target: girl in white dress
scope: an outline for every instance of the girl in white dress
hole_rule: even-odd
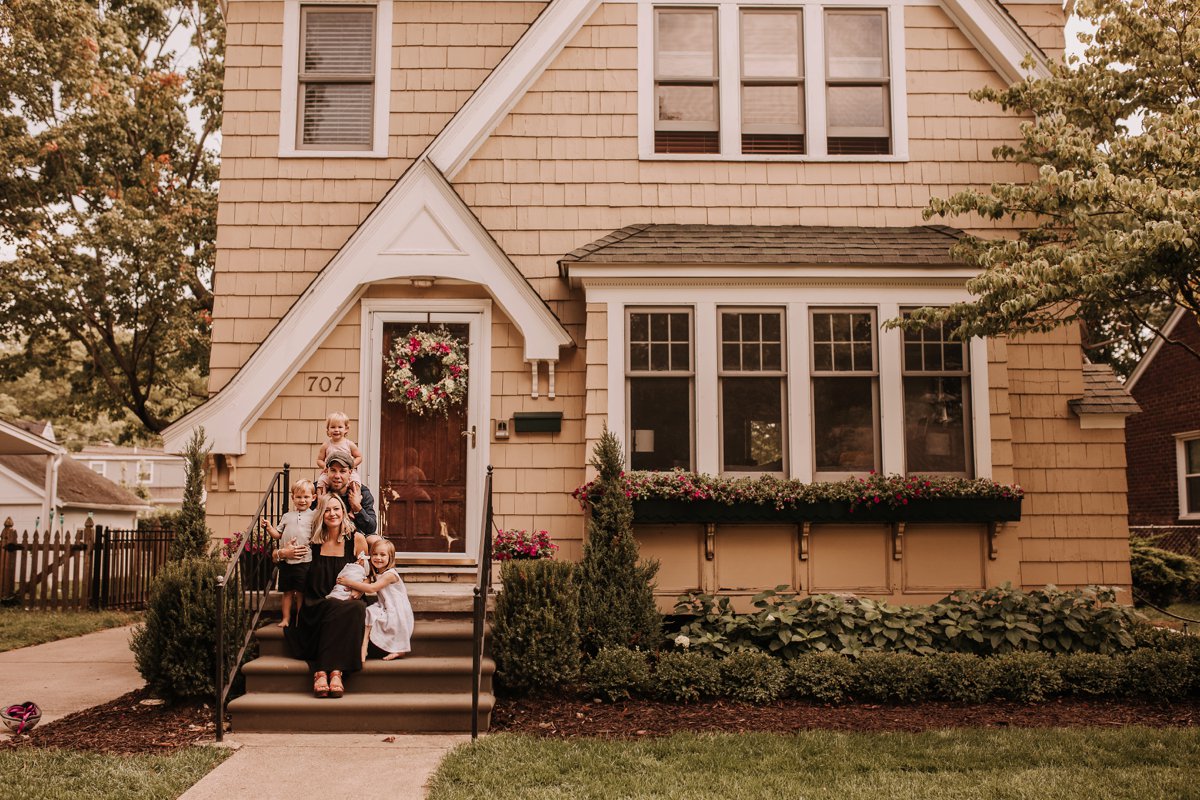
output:
[[[402,658],[411,651],[411,637],[414,625],[414,616],[405,586],[399,574],[394,568],[395,548],[393,542],[378,536],[371,544],[370,560],[373,583],[364,583],[339,576],[338,583],[358,591],[377,596],[377,602],[367,607],[366,622],[362,647],[362,658],[367,659],[368,644],[372,643],[387,654],[382,659],[386,661]]]

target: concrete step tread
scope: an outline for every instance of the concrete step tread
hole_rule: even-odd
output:
[[[347,694],[341,698],[315,698],[311,694],[252,692],[230,701],[228,707],[231,713],[248,712],[294,712],[336,715],[351,712],[376,715],[382,717],[390,713],[415,712],[469,712],[471,708],[471,693],[424,693],[400,694],[363,692]],[[479,699],[480,712],[491,712],[496,698],[490,693],[481,693]]]
[[[473,621],[469,619],[418,619],[415,624],[412,639],[416,640],[425,639],[471,639],[473,632]],[[261,641],[273,640],[277,641],[284,639],[284,629],[274,625],[268,625],[258,628],[255,632],[255,637]],[[490,637],[490,625],[485,625],[485,633]]]
[[[410,656],[403,659],[385,661],[372,659],[365,662],[361,673],[368,675],[410,675],[455,673],[469,675],[472,668],[471,657],[439,656]],[[302,660],[276,655],[265,655],[244,664],[242,671],[248,675],[288,673],[309,673],[308,664]],[[492,658],[484,658],[481,663],[481,670],[485,675],[494,673],[496,664]]]

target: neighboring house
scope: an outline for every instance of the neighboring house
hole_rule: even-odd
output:
[[[169,510],[178,510],[182,505],[187,464],[183,458],[167,453],[161,449],[141,447],[128,447],[105,444],[85,446],[73,456],[97,474],[133,491],[143,490],[147,495],[146,500],[156,507]]]
[[[1094,415],[1076,327],[1014,340],[953,341],[942,328],[908,335],[881,325],[912,307],[962,302],[972,271],[948,256],[959,230],[922,222],[929,197],[1031,175],[1026,166],[992,161],[992,148],[1017,139],[1022,119],[968,97],[972,88],[1003,85],[1046,70],[1063,45],[1063,8],[1057,3],[950,0],[812,3],[597,2],[327,2],[230,0],[209,401],[164,432],[167,451],[179,452],[195,427],[204,426],[215,458],[206,508],[217,536],[244,528],[277,469],[311,477],[329,411],[345,411],[365,459],[359,470],[378,498],[381,526],[405,561],[447,571],[472,569],[480,539],[485,465],[495,465],[495,522],[505,528],[548,528],[571,559],[581,555],[585,517],[568,492],[585,479],[589,451],[605,426],[621,434],[633,467],[830,480],[870,472],[934,472],[1020,483],[1027,491],[1020,523],[641,525],[642,552],[661,559],[660,596],[696,587],[742,595],[784,582],[808,591],[851,591],[918,600],[985,584],[1129,584],[1122,413],[1107,403]],[[467,344],[469,392],[449,416],[418,416],[387,400],[383,387],[394,342],[411,331],[444,327]]]
[[[57,486],[53,501],[53,530],[76,530],[82,528],[90,516],[97,525],[122,529],[136,528],[137,513],[149,511],[151,507],[143,500],[120,486],[96,474],[82,463],[64,454],[57,466]],[[47,529],[45,507],[45,458],[38,455],[0,455],[0,517],[11,518],[18,533]]]
[[[1162,330],[1165,336],[1183,344],[1175,345],[1157,339],[1138,364],[1124,387],[1136,400],[1143,412],[1128,420],[1126,449],[1129,490],[1129,523],[1132,532],[1152,537],[1165,546],[1200,553],[1200,361],[1194,353],[1200,353],[1200,327],[1194,314],[1180,307],[1175,310]]]

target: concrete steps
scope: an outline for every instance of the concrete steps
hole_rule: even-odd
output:
[[[473,611],[473,595],[474,583],[469,583],[450,581],[412,581],[409,576],[405,576],[405,584],[414,613],[418,617],[447,617],[459,615],[469,616]],[[264,610],[277,616],[282,606],[282,592],[272,591],[266,595]],[[494,596],[489,596],[488,611],[494,608]]]
[[[408,657],[392,661],[368,660],[360,672],[345,677],[346,695],[340,699],[312,697],[312,677],[305,662],[287,656],[283,629],[271,624],[255,632],[261,656],[243,666],[247,693],[228,704],[235,732],[465,732],[471,729],[472,618],[456,612],[445,618],[432,617],[428,608],[416,622],[412,638],[413,651]],[[480,728],[487,730],[494,701],[491,685],[496,663],[486,653],[481,666]]]

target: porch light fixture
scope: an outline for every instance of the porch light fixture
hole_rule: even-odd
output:
[[[410,278],[411,285],[417,288],[429,288],[433,286],[436,279],[432,276],[417,276]]]

